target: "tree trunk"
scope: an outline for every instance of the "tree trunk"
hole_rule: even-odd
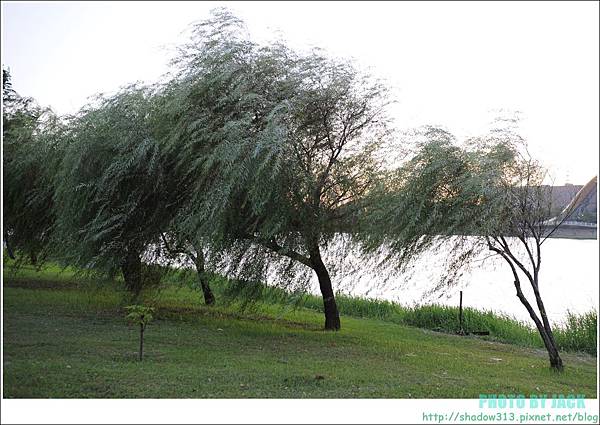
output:
[[[559,355],[558,349],[551,332],[551,329],[546,329],[545,323],[542,323],[536,314],[531,305],[525,297],[521,290],[519,281],[516,279],[514,283],[517,290],[517,296],[528,311],[529,314],[535,324],[547,350],[549,357],[551,369],[552,368],[560,372],[563,368],[562,360]],[[535,300],[541,303],[541,300]],[[537,292],[536,299],[539,294]]]
[[[142,286],[142,275],[141,271],[142,267],[140,255],[133,251],[129,251],[126,256],[122,266],[122,271],[126,289],[130,292],[137,298],[141,292]]]
[[[198,277],[202,290],[204,298],[205,304],[208,305],[213,305],[215,302],[215,298],[212,292],[205,274],[204,272],[198,272]]]
[[[559,354],[556,344],[554,342],[554,345],[549,349],[548,349],[551,367],[557,371],[562,371],[564,367],[563,364],[562,360]]]
[[[546,328],[538,321],[536,325],[541,336],[548,353],[551,368],[552,368],[558,371],[563,371],[563,364],[559,354],[557,346],[553,338]]]
[[[200,284],[204,296],[205,304],[208,305],[214,305],[215,299],[207,279],[204,267],[204,255],[201,249],[196,249],[195,264],[198,276],[198,280]]]
[[[548,352],[551,368],[561,372],[563,368],[562,360],[559,355],[557,345],[554,339],[537,284],[537,269],[533,278],[528,277],[533,288],[536,300],[542,319],[541,321],[532,306],[522,292],[518,273],[515,266],[507,254],[500,249],[492,247],[488,241],[490,250],[502,256],[504,260],[508,263],[512,271],[514,279],[514,284],[516,291],[516,295],[527,310],[531,318],[534,322]]]
[[[548,342],[546,345],[550,358],[551,367],[559,371],[563,369],[563,364],[558,351],[558,347],[555,341],[549,320],[548,321],[546,310],[540,294],[537,279],[537,273],[536,276],[536,281],[531,283],[534,290],[534,293],[542,321],[544,329],[545,330]]]
[[[140,336],[139,355],[139,361],[142,361],[143,355],[143,350],[144,326],[141,322],[140,325]]]
[[[4,240],[9,258],[13,260],[15,260],[14,252],[13,252],[11,244],[10,244],[8,236],[5,233],[5,236]]]
[[[340,321],[339,314],[329,274],[327,269],[321,258],[319,247],[317,246],[310,250],[310,260],[313,268],[317,275],[324,304],[325,324],[325,330],[340,330],[341,326]]]

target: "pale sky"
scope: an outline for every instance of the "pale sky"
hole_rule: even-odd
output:
[[[275,33],[297,48],[322,47],[335,56],[351,57],[375,75],[387,80],[399,102],[392,111],[397,127],[407,129],[427,124],[441,125],[460,137],[479,134],[486,129],[498,110],[521,111],[523,119],[521,133],[528,139],[532,151],[550,170],[557,184],[568,182],[582,184],[598,173],[599,115],[599,2],[467,2],[463,3],[405,2],[173,2],[48,3],[2,2],[2,65],[10,67],[15,89],[62,114],[75,112],[94,94],[114,91],[119,87],[135,81],[154,82],[167,71],[172,47],[185,39],[184,32],[191,22],[205,18],[212,7],[225,5],[246,21],[251,33],[259,40],[271,38]]]

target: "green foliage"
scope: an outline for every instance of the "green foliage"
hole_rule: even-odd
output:
[[[185,183],[180,186],[190,201],[177,220],[182,233],[205,236],[224,254],[216,257],[222,272],[243,281],[264,281],[268,276],[277,283],[291,289],[302,286],[306,276],[322,249],[347,246],[330,243],[342,231],[351,231],[366,193],[370,190],[381,168],[380,148],[389,138],[389,121],[384,111],[388,102],[386,88],[373,78],[357,70],[353,63],[328,57],[318,50],[302,53],[293,50],[281,42],[260,45],[250,40],[242,22],[225,10],[217,10],[212,18],[195,25],[191,44],[183,46],[175,63],[180,69],[175,79],[163,89],[165,119],[172,123],[170,133],[164,137],[168,152],[176,157],[177,171]],[[345,257],[341,251],[336,264],[326,264],[329,269],[337,268]]]
[[[152,254],[146,251],[152,243],[159,240],[159,234],[170,220],[172,209],[167,207],[172,201],[170,194],[176,193],[168,175],[168,164],[162,159],[158,144],[153,134],[152,117],[154,105],[151,92],[147,89],[136,87],[129,87],[113,97],[98,99],[95,105],[90,105],[70,121],[71,141],[65,154],[57,180],[57,191],[55,199],[58,226],[57,247],[62,258],[69,263],[88,269],[97,269],[113,275],[121,267],[129,268],[128,277],[134,280],[139,280],[142,256]],[[137,283],[132,290],[137,291]]]
[[[455,257],[448,262],[450,267],[455,260],[457,271],[474,254],[487,246],[474,237],[467,240],[462,236],[485,236],[504,232],[505,223],[498,220],[506,218],[505,187],[501,183],[509,166],[516,167],[517,154],[515,147],[507,140],[492,140],[482,144],[472,140],[467,146],[460,146],[454,136],[443,130],[432,127],[425,127],[422,135],[425,140],[418,144],[416,154],[396,170],[390,171],[387,175],[370,194],[372,199],[361,223],[361,236],[366,252],[384,252],[383,261],[394,261],[402,268],[410,266],[412,261],[426,251],[447,244],[455,244]],[[462,257],[466,250],[469,255]],[[448,281],[448,275],[443,280]]]
[[[4,233],[3,237],[9,251],[9,255],[35,263],[41,263],[48,253],[48,248],[54,228],[55,214],[53,207],[54,177],[62,155],[63,145],[64,125],[52,112],[37,105],[33,99],[21,97],[12,87],[8,70],[3,70],[3,196],[4,203],[3,214]]]
[[[131,305],[125,307],[126,312],[127,310],[126,318],[129,322],[137,325],[141,325],[143,329],[153,320],[153,313],[155,312],[155,308],[141,305]]]
[[[393,263],[403,270],[413,266],[413,261],[426,251],[450,246],[446,270],[435,289],[454,284],[474,257],[491,247],[504,251],[521,244],[523,249],[535,253],[545,234],[544,221],[548,219],[550,211],[549,198],[542,184],[546,171],[529,156],[526,144],[511,127],[503,125],[487,134],[459,144],[452,135],[441,129],[426,127],[423,133],[424,140],[417,148],[416,154],[400,167],[387,175],[370,195],[372,199],[362,221],[360,236],[364,250],[368,255],[377,254],[382,262]]]
[[[242,280],[263,280],[269,274],[279,277],[279,283],[302,286],[307,269],[321,262],[320,250],[328,247],[338,232],[351,230],[365,195],[380,169],[379,147],[388,139],[387,94],[384,85],[357,70],[350,62],[330,58],[317,50],[300,54],[280,42],[260,45],[250,40],[242,22],[223,8],[218,10],[208,19],[194,26],[191,42],[183,46],[173,63],[177,69],[171,80],[154,88],[131,86],[111,97],[100,97],[69,119],[63,136],[64,146],[57,174],[50,177],[53,186],[47,197],[52,203],[46,210],[56,218],[52,236],[53,254],[65,263],[111,276],[122,270],[127,288],[138,295],[143,280],[141,263],[158,259],[172,261],[185,254],[204,272],[204,250],[208,251],[206,263]],[[175,250],[166,249],[168,239]]]
[[[597,336],[597,311],[592,311],[582,315],[568,314],[566,322],[564,325],[557,328],[554,333],[555,338],[560,349],[572,351],[586,352],[597,356],[598,345]]]

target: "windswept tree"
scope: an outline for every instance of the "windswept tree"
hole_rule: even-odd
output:
[[[54,186],[54,177],[62,154],[64,127],[58,118],[50,111],[39,106],[33,99],[20,96],[12,87],[9,70],[3,70],[3,198],[4,202],[3,215],[4,232],[3,237],[9,256],[21,259],[25,258],[34,264],[43,260],[48,253],[48,248],[55,221],[53,204]]]
[[[216,11],[211,20],[196,25],[192,42],[183,49],[178,63],[181,70],[178,79],[181,92],[174,117],[176,123],[171,143],[180,154],[179,166],[191,179],[193,214],[188,221],[190,231],[211,235],[211,240],[227,245],[230,269],[243,276],[251,267],[257,272],[254,277],[265,279],[274,273],[290,277],[310,270],[316,274],[323,299],[326,330],[340,330],[339,315],[329,269],[323,257],[323,250],[331,246],[337,235],[351,230],[362,201],[374,182],[380,167],[379,149],[389,136],[388,121],[385,115],[386,91],[382,85],[360,72],[350,62],[328,58],[318,51],[300,54],[279,43],[261,46],[249,40],[242,23],[226,11]]]
[[[64,259],[69,263],[88,269],[112,274],[121,270],[127,290],[137,296],[143,287],[144,257],[156,251],[150,249],[160,241],[160,233],[168,223],[174,210],[176,188],[170,185],[153,130],[151,119],[154,105],[151,90],[130,86],[115,96],[98,99],[95,104],[84,109],[71,121],[69,142],[57,180],[57,191],[55,199],[59,231],[56,245]]]
[[[427,140],[412,159],[398,170],[377,193],[378,203],[369,215],[371,224],[364,234],[365,245],[369,251],[379,250],[385,253],[387,260],[395,260],[402,268],[410,265],[411,261],[429,249],[445,246],[450,254],[448,272],[440,282],[437,289],[451,285],[474,257],[484,251],[497,255],[510,269],[513,275],[513,285],[518,299],[525,308],[535,325],[548,352],[551,367],[561,371],[563,365],[542,298],[539,279],[543,244],[552,230],[548,225],[551,198],[543,182],[547,172],[528,154],[525,142],[510,129],[500,128],[483,137],[472,140],[460,147],[451,135],[438,129],[429,129]],[[522,282],[527,282],[532,289],[534,300],[530,301],[522,290]]]

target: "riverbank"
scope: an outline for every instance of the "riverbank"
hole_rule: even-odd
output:
[[[463,305],[482,311],[492,310],[499,315],[507,315],[526,323],[532,323],[525,308],[516,297],[511,269],[500,257],[490,257],[488,252],[483,252],[464,269],[462,277],[451,285],[443,285],[444,274],[448,267],[447,261],[453,247],[449,244],[427,252],[413,263],[407,272],[387,276],[387,271],[371,270],[359,260],[344,267],[361,270],[350,275],[339,275],[334,277],[336,288],[351,296],[392,301],[407,306],[436,303],[452,307],[459,306],[459,292],[463,290]],[[542,252],[542,265],[540,271],[540,286],[549,319],[554,324],[564,324],[569,314],[583,315],[588,312],[598,310],[598,243],[594,240],[580,240],[552,238],[545,241]],[[525,284],[523,290],[528,299],[534,299],[530,284]],[[318,285],[315,278],[310,289],[318,295]],[[431,287],[440,284],[440,290],[431,294]],[[328,258],[333,265],[335,258]]]
[[[389,301],[346,296],[337,294],[336,301],[341,314],[354,317],[374,319],[397,324],[411,326],[438,332],[456,334],[460,331],[459,311],[457,307],[434,304],[420,305],[409,307]],[[463,311],[463,331],[470,334],[487,333],[482,339],[536,348],[544,348],[541,338],[532,323],[521,321],[509,316],[490,311],[484,311],[466,307]],[[319,312],[324,311],[321,296],[290,294],[280,289],[258,284],[236,298],[236,294],[230,294],[231,284],[218,276],[213,276],[211,286],[219,298],[235,308],[249,310],[259,309],[265,304],[278,307],[284,310],[304,308]],[[590,311],[581,315],[567,314],[563,323],[554,326],[554,334],[560,350],[597,355],[597,311]],[[193,280],[185,282],[185,278],[180,284],[193,286]],[[248,293],[251,293],[255,301],[248,302]]]

